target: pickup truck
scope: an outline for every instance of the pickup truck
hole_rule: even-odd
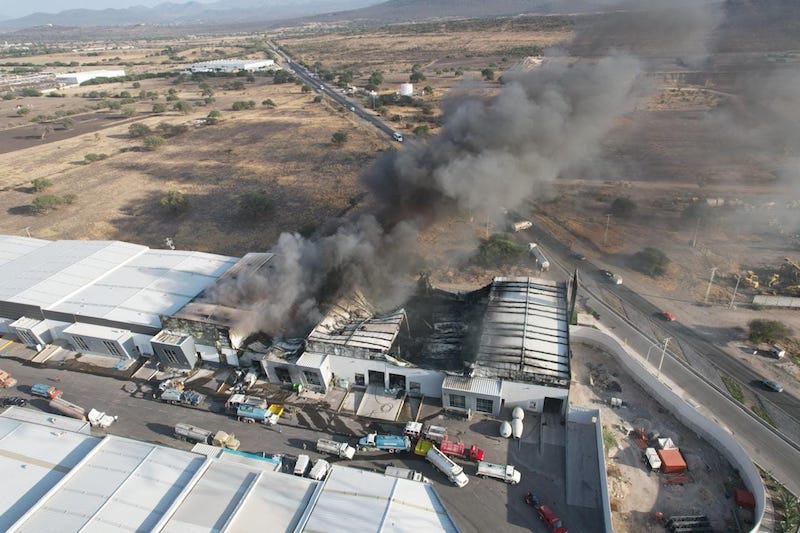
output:
[[[366,436],[361,438],[358,443],[359,450],[382,450],[390,453],[403,452],[407,452],[411,450],[411,441],[407,436],[387,435],[379,435],[375,433],[371,433]]]
[[[491,477],[502,480],[510,484],[517,484],[521,479],[521,473],[515,469],[515,467],[511,465],[502,465],[479,461],[477,464],[477,475],[482,478]]]

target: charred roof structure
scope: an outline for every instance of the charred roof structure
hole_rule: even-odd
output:
[[[508,278],[498,277],[491,284],[474,365],[474,376],[493,377],[514,381],[535,382],[551,385],[568,385],[570,378],[570,359],[566,284],[524,277]]]

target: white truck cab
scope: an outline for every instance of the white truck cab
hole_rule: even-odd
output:
[[[394,131],[392,134],[393,141],[394,140],[398,142],[403,142],[403,136],[401,133]]]

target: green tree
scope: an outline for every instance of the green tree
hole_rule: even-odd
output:
[[[64,197],[50,194],[36,196],[31,205],[32,211],[36,214],[43,214],[64,205],[73,203],[76,197],[74,194],[69,194],[62,196]]]
[[[428,136],[429,134],[429,126],[427,125],[419,125],[413,129],[413,133],[418,136]]]
[[[369,84],[370,84],[376,87],[380,86],[384,81],[384,77],[381,71],[374,71],[371,75],[369,79]]]
[[[660,250],[652,247],[647,247],[633,255],[633,265],[635,269],[652,277],[661,276],[665,274],[670,261],[668,257]]]
[[[216,125],[219,121],[221,116],[220,112],[216,110],[212,110],[207,116],[205,120],[206,124],[211,125]]]
[[[347,142],[348,138],[347,132],[341,131],[342,130],[335,132],[332,136],[331,140],[333,144],[338,145],[342,145]]]
[[[454,77],[458,77],[463,76],[463,70],[459,69],[456,69],[454,72]]]
[[[201,90],[201,95],[205,97],[209,97],[214,95],[214,91],[212,87],[206,82],[202,82],[204,83],[200,83],[199,87]]]
[[[135,113],[135,108],[131,106],[127,106],[122,109],[122,112],[124,116],[128,117],[132,117]]]
[[[619,197],[612,201],[610,208],[610,213],[616,217],[627,219],[633,216],[637,210],[637,206],[635,202],[629,198],[625,197]]]
[[[305,94],[308,93],[310,93],[312,89],[311,88],[309,85],[305,84],[301,87],[301,92]]]
[[[250,109],[254,109],[256,104],[255,101],[249,100],[251,101],[237,101],[232,104],[232,109],[235,111]]]
[[[183,114],[189,113],[192,109],[192,105],[188,102],[183,100],[179,100],[173,105],[173,109]]]
[[[487,239],[481,242],[478,248],[475,259],[476,263],[486,268],[492,268],[512,264],[520,261],[525,256],[525,249],[521,244],[517,243],[514,237],[508,234],[493,234]]]
[[[318,103],[322,102],[322,96],[320,95],[315,95],[314,100],[313,98],[313,103]]]
[[[34,192],[41,192],[50,187],[52,183],[49,179],[45,178],[37,178],[32,181],[32,188]]]
[[[163,137],[154,135],[149,135],[143,139],[144,147],[148,150],[152,151],[156,150],[162,146],[167,142]]]
[[[489,68],[485,68],[481,70],[481,74],[484,79],[488,81],[491,81],[495,79],[495,74],[493,69]]]
[[[410,82],[414,83],[418,83],[427,79],[423,73],[421,71],[415,70],[416,71],[412,71],[409,77]]]
[[[758,319],[754,319],[748,323],[749,331],[748,337],[753,343],[774,342],[787,338],[791,333],[791,329],[784,323],[776,320]]]
[[[136,81],[137,82],[133,82],[132,87],[132,88],[137,89],[139,89],[141,86],[140,82]]]
[[[166,104],[161,103],[157,103],[152,105],[152,112],[156,114],[161,114],[167,111],[167,107]]]
[[[170,190],[160,201],[160,205],[167,211],[173,214],[178,214],[187,211],[189,207],[189,202],[182,192],[174,190]]]
[[[44,94],[41,91],[33,88],[23,88],[20,92],[20,94],[24,97],[40,97]]]
[[[239,200],[239,215],[243,218],[251,220],[262,218],[271,212],[272,206],[272,202],[264,192],[253,192],[243,194]]]
[[[434,90],[431,85],[426,85],[423,89],[423,93],[428,95],[432,95],[434,91]]]
[[[128,131],[130,137],[135,138],[144,137],[148,135],[152,132],[151,128],[145,124],[139,123],[134,123],[129,126]]]
[[[291,83],[295,81],[295,77],[289,71],[283,70],[279,70],[274,74],[273,79],[273,84],[278,84]]]
[[[272,107],[276,107],[276,105],[272,99],[266,98],[268,99],[263,100],[262,103],[263,106]]]

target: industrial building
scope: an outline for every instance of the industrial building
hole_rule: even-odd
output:
[[[358,293],[337,302],[305,339],[304,349],[270,348],[261,358],[262,369],[272,383],[295,384],[324,392],[333,385],[370,387],[412,395],[441,398],[445,409],[460,412],[499,415],[502,409],[518,406],[537,412],[566,413],[570,376],[570,364],[567,284],[529,278],[497,278],[487,287],[466,294],[431,290],[412,299],[405,308],[378,317],[371,305]]]
[[[85,422],[12,406],[0,415],[0,473],[7,481],[0,492],[0,528],[4,531],[230,531],[400,531],[458,532],[431,485],[337,465],[322,481],[281,473],[279,460],[199,445],[191,452],[112,435],[93,437]]]
[[[184,66],[185,71],[191,73],[234,73],[242,71],[249,72],[265,71],[277,68],[274,60],[268,59],[263,60],[214,60],[189,64]]]
[[[126,359],[154,355],[151,339],[162,331],[161,317],[177,312],[238,262],[236,258],[199,252],[168,250],[152,250],[145,246],[115,241],[51,241],[15,236],[0,236],[0,333],[14,333],[26,345],[39,349],[58,339],[67,341],[78,351]],[[178,348],[187,349],[186,339],[177,339]],[[187,367],[177,362],[170,366]],[[198,348],[192,347],[192,357]]]
[[[60,74],[56,74],[56,79],[62,87],[69,86],[77,86],[92,79],[101,78],[117,78],[126,76],[125,70],[119,69],[121,70],[98,70],[84,71]]]

